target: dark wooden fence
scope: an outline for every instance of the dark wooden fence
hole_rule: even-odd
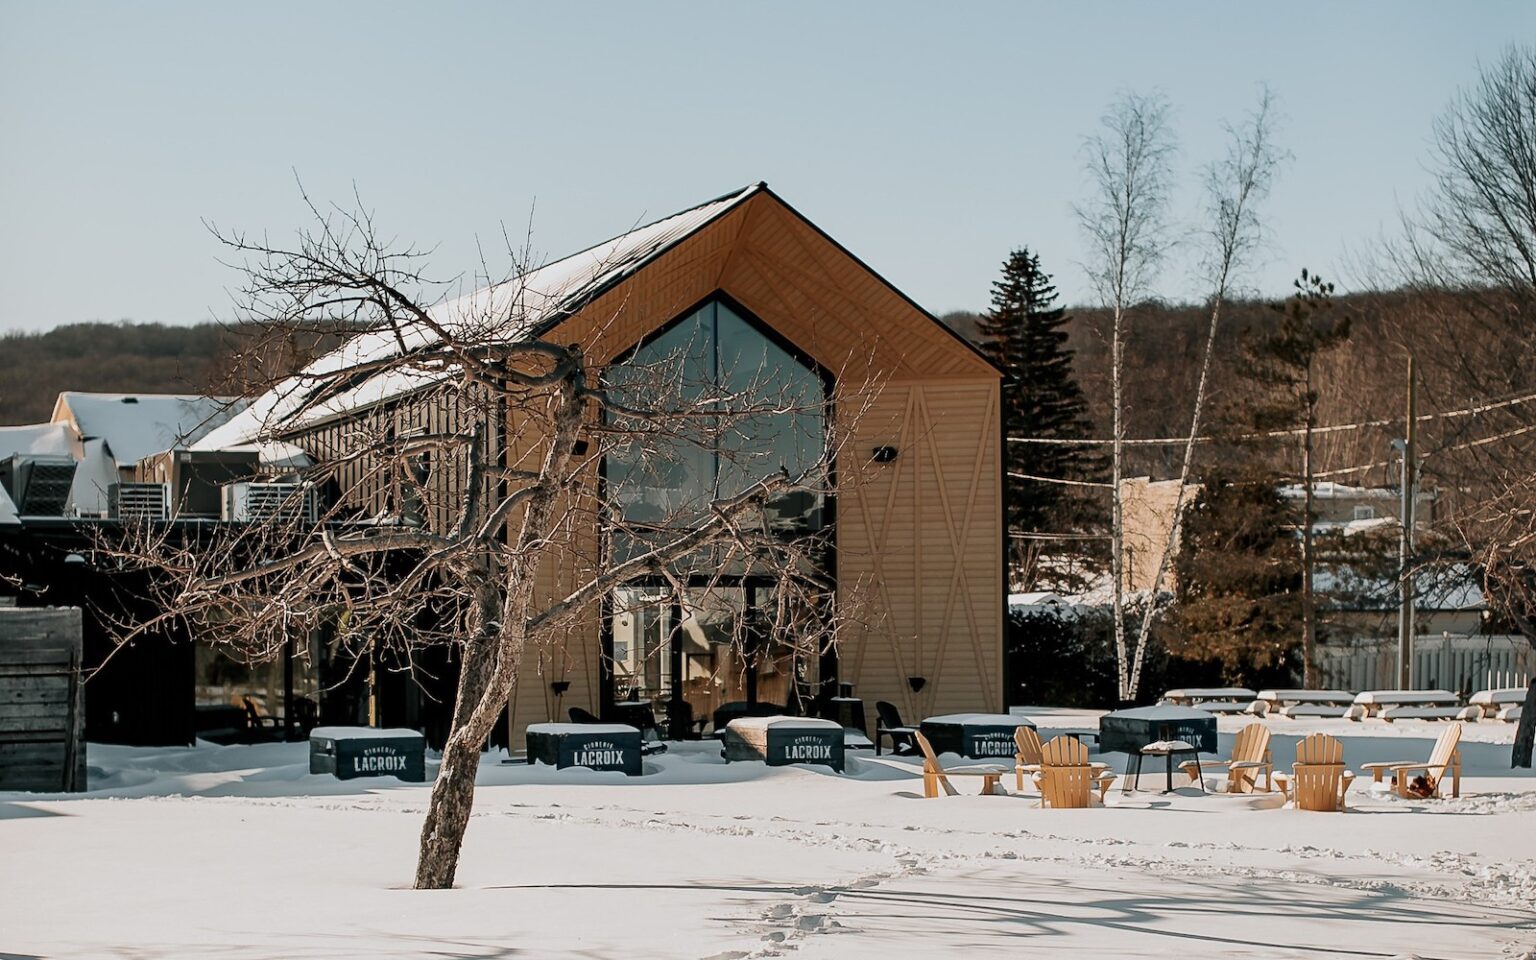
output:
[[[0,789],[57,792],[86,790],[86,756],[84,734],[83,686],[81,677],[82,621],[80,608],[0,608]]]

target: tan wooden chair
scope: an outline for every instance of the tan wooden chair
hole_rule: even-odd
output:
[[[983,778],[981,795],[992,795],[997,793],[1001,777],[1008,771],[1005,766],[994,764],[984,764],[944,767],[940,764],[927,738],[920,732],[914,731],[913,736],[924,758],[923,771],[924,795],[927,799],[938,797],[941,786],[947,796],[955,796],[959,792],[948,779],[952,776],[977,776]]]
[[[1074,737],[1059,736],[1041,746],[1041,764],[1033,779],[1040,793],[1042,807],[1063,808],[1079,808],[1091,806],[1092,789],[1097,788],[1101,803],[1116,776],[1101,764],[1089,763],[1087,746]]]
[[[1258,774],[1262,771],[1264,778],[1264,791],[1269,792],[1274,790],[1273,759],[1269,748],[1270,730],[1263,723],[1251,723],[1239,731],[1234,742],[1230,760],[1202,761],[1201,767],[1206,771],[1225,766],[1228,772],[1226,793],[1243,794],[1255,792],[1258,788]],[[1180,767],[1189,777],[1191,783],[1195,782],[1200,772],[1193,761],[1185,761]]]
[[[1016,777],[1016,789],[1020,792],[1024,791],[1026,774],[1038,772],[1042,763],[1042,742],[1038,732],[1034,727],[1020,726],[1015,731],[1016,755],[1015,773]],[[1092,761],[1090,765],[1101,771],[1109,769],[1109,764]]]
[[[1283,794],[1298,809],[1317,811],[1341,811],[1345,809],[1345,796],[1356,775],[1343,766],[1343,744],[1337,739],[1317,732],[1300,741],[1297,746],[1297,760],[1290,775],[1280,772],[1274,774],[1274,780],[1279,783]]]
[[[1427,763],[1417,763],[1409,761],[1394,761],[1374,762],[1363,764],[1361,769],[1371,771],[1375,783],[1381,783],[1386,772],[1391,772],[1395,789],[1399,795],[1406,798],[1410,796],[1408,788],[1412,781],[1411,773],[1422,771],[1423,776],[1430,785],[1433,796],[1440,797],[1443,780],[1449,771],[1451,779],[1451,797],[1458,798],[1461,775],[1461,762],[1459,744],[1462,728],[1460,723],[1452,723],[1443,730],[1438,738]]]

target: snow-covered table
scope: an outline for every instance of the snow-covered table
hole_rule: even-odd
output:
[[[1363,708],[1363,717],[1376,717],[1389,722],[1395,719],[1407,718],[1416,719],[1457,719],[1463,711],[1457,693],[1447,690],[1375,690],[1362,692],[1353,700],[1356,706]]]
[[[1170,690],[1164,694],[1164,700],[1173,705],[1197,707],[1215,713],[1240,713],[1247,709],[1257,696],[1256,691],[1246,688],[1227,687],[1229,688],[1185,688]]]
[[[920,731],[929,741],[935,753],[954,753],[967,758],[980,759],[1016,756],[1015,732],[1020,727],[1035,727],[1034,722],[1027,717],[1017,714],[964,713],[929,717],[920,722]]]
[[[315,774],[330,774],[339,779],[382,776],[394,776],[404,781],[425,782],[425,742],[422,733],[404,728],[388,729],[361,727],[326,726],[313,728],[309,733],[310,755],[310,773]]]
[[[624,724],[541,723],[529,725],[526,731],[527,759],[529,764],[540,762],[560,768],[581,767],[597,770],[618,771],[630,776],[639,776],[642,771],[641,733],[638,728]]]
[[[1510,707],[1523,704],[1527,691],[1527,687],[1507,687],[1483,690],[1474,693],[1469,699],[1469,705],[1479,707],[1485,717],[1497,717]]]
[[[1337,719],[1345,717],[1355,700],[1355,694],[1349,691],[1335,690],[1278,689],[1258,691],[1257,700],[1268,704],[1272,712],[1290,718],[1313,716]]]
[[[844,769],[845,729],[834,721],[816,718],[770,716],[766,717],[741,717],[728,722],[723,734],[723,753],[726,761],[760,761],[772,766],[799,764],[817,764],[829,766],[840,772]]]

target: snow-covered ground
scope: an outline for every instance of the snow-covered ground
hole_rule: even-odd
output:
[[[658,958],[835,957],[1498,957],[1536,959],[1536,778],[1507,770],[1512,725],[1484,723],[1465,728],[1463,798],[1405,802],[1356,784],[1349,814],[1319,814],[1276,808],[1276,798],[1174,795],[1112,791],[1108,808],[1041,811],[1032,797],[970,795],[975,781],[956,781],[967,796],[923,800],[913,765],[860,755],[841,776],[826,770],[723,763],[714,744],[679,745],[647,762],[644,777],[485,763],[456,891],[408,890],[428,787],[389,779],[338,781],[308,774],[305,744],[149,749],[90,746],[92,792],[74,797],[0,794],[0,957],[267,958],[398,957]],[[1345,736],[1348,761],[1425,759],[1441,724],[1273,721],[1275,758],[1289,760],[1297,736],[1319,729]],[[1033,714],[1042,727],[1092,725],[1091,714],[1043,710]],[[1224,742],[1241,723],[1223,718]]]

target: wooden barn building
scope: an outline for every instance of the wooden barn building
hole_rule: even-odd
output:
[[[850,683],[864,702],[891,700],[909,716],[1002,709],[1004,589],[999,371],[974,347],[908,298],[761,182],[645,226],[522,276],[530,306],[524,331],[556,343],[579,343],[588,359],[605,366],[680,325],[791,361],[792,373],[834,398],[861,397],[869,404],[839,455],[835,493],[810,521],[832,527],[831,571],[840,603],[857,601],[871,613],[841,627],[834,651],[810,667],[811,682],[822,693]],[[647,698],[660,706],[686,699],[696,717],[740,696],[737,665],[702,635],[707,616],[669,602],[647,611],[638,589],[570,633],[557,649],[529,649],[509,711],[509,740],[520,745],[526,724],[558,719],[572,706],[605,715],[617,698]],[[333,457],[358,418],[393,419],[403,432],[419,424],[426,387],[370,377],[338,361],[331,399],[296,416],[276,390],[191,445],[209,453],[275,440],[300,447],[317,460]],[[783,703],[785,667],[770,662],[753,693]],[[749,609],[767,586],[747,578],[733,585],[736,611]],[[560,574],[550,568],[543,590],[558,590]],[[453,417],[452,405],[439,402],[430,416]],[[382,718],[409,725],[412,716]]]

